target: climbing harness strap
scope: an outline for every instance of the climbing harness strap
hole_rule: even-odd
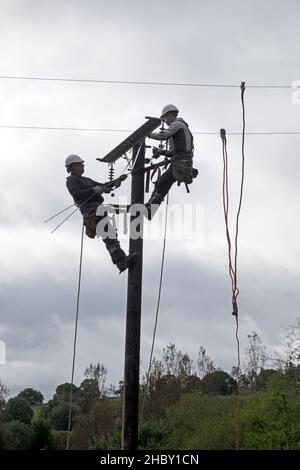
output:
[[[152,183],[155,185],[157,183],[161,176],[161,167],[157,167],[154,169],[153,170],[151,174],[151,178],[150,178]]]
[[[146,170],[145,175],[146,173],[145,189],[145,193],[149,193],[150,181],[150,170]]]

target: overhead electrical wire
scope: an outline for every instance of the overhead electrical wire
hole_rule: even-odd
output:
[[[126,129],[115,129],[93,128],[88,128],[66,127],[59,127],[37,126],[28,126],[6,125],[0,125],[0,129],[17,129],[42,130],[65,131],[81,131],[104,132],[110,133],[108,132],[132,133],[134,130]],[[261,132],[245,132],[245,135],[300,135],[300,131],[275,131],[273,132],[263,131]],[[193,135],[219,135],[219,132],[211,132],[193,131]],[[227,135],[242,135],[242,132],[226,132]]]
[[[19,80],[52,81],[64,82],[87,83],[119,84],[130,85],[172,86],[195,87],[201,87],[224,88],[239,88],[241,85],[229,84],[222,84],[202,83],[180,82],[171,82],[149,81],[114,80],[92,79],[66,78],[62,77],[51,77],[43,76],[39,77],[35,76],[23,76],[5,75],[1,75],[0,79],[5,80]],[[270,85],[247,85],[247,88],[266,89],[284,89],[299,88],[300,86],[296,85]]]
[[[178,86],[225,88],[239,88],[241,85],[225,84],[197,83],[163,82],[132,81],[112,80],[86,79],[55,77],[15,76],[4,75],[0,76],[0,80],[25,80],[48,81],[70,82],[87,83],[127,84],[140,85]],[[132,133],[133,131],[129,129],[116,129],[94,128],[81,127],[53,126],[13,125],[2,124],[4,125],[0,125],[0,129],[12,129],[45,130],[58,131],[101,132],[109,132]],[[248,132],[244,135],[300,135],[300,131],[259,131],[257,132]],[[247,85],[247,88],[268,89],[298,89],[300,86],[291,84],[292,85]],[[219,135],[219,132],[212,132],[194,131],[193,134],[198,135]],[[227,132],[227,135],[241,135],[241,132]]]

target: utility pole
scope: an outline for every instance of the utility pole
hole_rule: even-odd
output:
[[[139,226],[130,223],[130,231],[129,253],[138,252],[140,256],[136,265],[128,271],[128,281],[126,323],[125,358],[124,383],[123,419],[122,426],[122,450],[137,450],[138,440],[139,389],[140,357],[141,306],[142,300],[142,277],[143,255],[143,216],[141,216]],[[132,173],[131,204],[144,204],[144,178],[145,150],[145,138],[133,147],[133,161],[135,161],[133,170],[139,168],[140,171]],[[133,231],[139,232],[139,237],[133,237]],[[131,215],[130,222],[131,222],[137,217]]]

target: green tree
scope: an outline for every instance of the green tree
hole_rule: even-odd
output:
[[[30,424],[33,416],[33,411],[30,405],[26,399],[21,397],[15,397],[8,400],[7,404],[6,409],[8,420],[16,420],[21,422],[25,424]]]
[[[144,423],[140,426],[139,433],[139,450],[148,449],[158,449],[162,448],[161,446],[165,444],[166,437],[165,433],[161,425],[157,422],[148,422]]]
[[[40,416],[36,419],[34,419],[32,426],[33,436],[32,434],[31,450],[40,450],[45,449],[49,450],[53,448],[53,436],[51,428],[48,422]]]
[[[289,325],[285,328],[285,337],[284,337],[286,352],[286,367],[294,367],[300,364],[300,317],[296,319],[295,324]]]
[[[181,383],[179,378],[172,375],[164,375],[156,381],[154,389],[150,390],[149,403],[151,412],[150,416],[157,419],[164,416],[166,411],[167,407],[172,405],[177,402],[180,398],[182,391]]]
[[[184,354],[180,351],[176,350],[175,344],[170,343],[167,347],[163,349],[163,357],[162,361],[164,369],[165,375],[168,375],[180,378],[184,379],[190,375],[192,370],[192,361],[187,353]]]
[[[79,389],[80,393],[80,405],[83,411],[86,413],[88,412],[96,401],[100,399],[101,395],[98,384],[98,381],[94,379],[85,379],[80,385]]]
[[[161,447],[157,441],[156,447],[148,447],[148,449],[154,448],[159,450],[166,449],[203,449],[208,450],[217,449],[221,450],[230,449],[234,449],[235,443],[235,434],[234,409],[236,398],[235,396],[224,396],[220,395],[212,396],[195,393],[182,395],[179,402],[167,409],[166,415],[159,423],[165,437]]]
[[[198,354],[197,362],[198,370],[200,378],[202,378],[206,375],[215,371],[217,369],[216,368],[213,361],[207,354],[206,350],[207,349],[202,346],[200,346]]]
[[[184,354],[180,351],[176,350],[175,344],[170,343],[163,350],[163,355],[162,360],[153,359],[149,373],[148,372],[143,376],[142,385],[141,404],[145,418],[158,418],[163,416],[167,407],[179,400],[181,394],[189,390],[192,386],[196,386],[197,378],[192,372],[192,362],[188,354]]]
[[[44,409],[45,416],[48,416],[53,408],[59,405],[68,404],[70,400],[71,384],[69,383],[65,383],[57,386],[55,393],[53,397],[47,404]],[[80,398],[79,388],[73,384],[72,387],[72,402],[78,405]]]
[[[257,375],[256,382],[256,389],[259,390],[266,389],[272,377],[277,374],[280,374],[280,372],[274,369],[261,369],[260,373]]]
[[[274,374],[271,378],[267,387],[263,392],[258,392],[250,396],[250,402],[248,406],[242,410],[243,434],[243,440],[242,445],[244,449],[269,450],[290,450],[299,449],[300,443],[300,404],[299,393],[291,388],[289,380],[284,374]]]
[[[100,363],[96,363],[96,364],[91,363],[85,370],[84,373],[84,377],[89,380],[95,381],[97,383],[99,391],[101,398],[104,394],[104,389],[106,381],[107,374],[107,370],[105,366],[104,365]]]
[[[251,332],[253,333],[247,335],[248,340],[249,344],[246,350],[247,363],[245,367],[245,374],[248,381],[251,387],[255,387],[256,383],[256,379],[260,371],[264,368],[266,360],[265,347],[262,343],[261,339],[255,331]]]
[[[90,415],[92,414],[93,410],[88,414],[81,414],[75,418],[71,436],[71,449],[82,450],[86,450],[89,446],[89,442],[92,440],[95,433],[95,430],[91,423]]]
[[[53,398],[53,401],[57,404],[69,401],[71,388],[71,384],[69,383],[65,383],[58,386],[57,385],[56,391]],[[75,385],[73,383],[72,388],[73,398],[76,398],[77,393],[79,392],[79,388]]]
[[[221,370],[217,370],[204,376],[201,381],[200,388],[203,393],[211,395],[228,395],[233,394],[236,390],[237,384],[233,377],[226,372]]]
[[[231,375],[236,381],[237,382],[239,378],[239,384],[240,390],[247,389],[250,387],[250,382],[248,377],[245,373],[241,373],[241,368],[240,370],[237,366],[233,366],[231,371]]]
[[[300,389],[300,365],[296,366],[290,367],[285,370],[285,378],[286,376],[287,383],[290,389],[299,393]]]
[[[118,387],[114,392],[115,395],[119,397],[123,397],[124,391],[124,381],[122,380],[120,380],[118,386]]]
[[[36,390],[32,388],[26,388],[17,395],[17,397],[24,398],[28,401],[31,406],[35,405],[39,405],[43,403],[44,398],[41,392]]]
[[[50,412],[48,416],[50,423],[54,429],[64,431],[68,430],[69,416],[69,403],[63,403],[53,407]],[[80,414],[81,410],[79,406],[73,403],[71,410],[71,427],[72,427],[75,417]]]
[[[122,400],[115,398],[104,397],[96,402],[88,414],[83,414],[77,417],[74,423],[71,442],[72,444],[72,449],[80,449],[78,450],[90,449],[94,450],[99,449],[120,449],[121,445],[121,431],[122,409]]]
[[[6,423],[1,427],[2,437],[4,445],[4,450],[25,450],[31,448],[32,436],[32,430],[30,426],[21,422],[16,420],[11,421]]]
[[[2,381],[0,379],[0,422],[4,422],[6,418],[5,408],[6,406],[6,399],[8,395],[9,391],[8,389]],[[1,445],[0,443],[0,447],[1,449]]]
[[[0,450],[3,450],[4,448],[4,443],[3,432],[0,427]]]
[[[2,381],[0,379],[0,410],[4,408],[9,391],[8,389]]]
[[[186,378],[186,379],[184,387],[184,392],[190,393],[191,392],[199,392],[201,388],[201,380],[198,376],[194,375],[191,375]]]
[[[96,402],[89,415],[91,429],[95,430],[93,437],[89,443],[89,449],[93,450],[100,449],[120,449],[121,445],[121,428],[122,406],[122,400],[105,397]]]

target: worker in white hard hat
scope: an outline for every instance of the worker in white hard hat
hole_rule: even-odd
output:
[[[148,135],[149,138],[159,140],[167,140],[169,143],[169,148],[170,154],[173,158],[173,162],[161,176],[155,184],[155,188],[146,206],[148,210],[148,218],[151,219],[158,207],[164,199],[175,181],[182,183],[191,184],[193,180],[193,136],[188,125],[182,118],[178,117],[179,110],[174,104],[168,104],[162,109],[161,118],[167,125],[168,129],[155,133],[153,132]]]
[[[95,238],[96,234],[96,227],[100,221],[106,219],[104,228],[105,234],[102,238],[111,257],[112,261],[118,268],[122,272],[128,268],[132,267],[135,263],[137,258],[137,253],[127,256],[120,246],[116,230],[110,221],[105,210],[102,216],[95,215],[99,205],[105,201],[101,193],[109,193],[114,188],[119,187],[121,183],[126,177],[126,174],[108,183],[103,184],[83,176],[84,170],[84,160],[77,155],[71,154],[66,158],[65,163],[66,171],[71,174],[67,178],[66,184],[69,191],[73,198],[75,203],[79,208],[83,216],[86,235],[91,238]]]

